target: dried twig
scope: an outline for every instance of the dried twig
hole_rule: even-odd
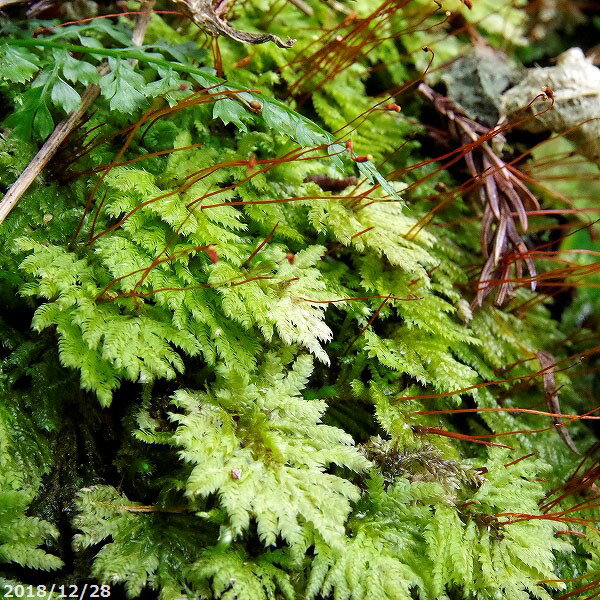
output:
[[[496,304],[501,305],[512,293],[514,287],[511,274],[514,270],[517,279],[521,279],[525,270],[530,274],[528,278],[532,291],[536,286],[536,270],[525,243],[520,236],[514,214],[516,214],[521,231],[526,231],[528,226],[527,210],[539,210],[540,206],[536,198],[522,182],[520,171],[506,164],[482,138],[491,132],[488,128],[469,118],[448,98],[437,93],[422,82],[418,90],[432,102],[437,111],[448,119],[448,131],[460,145],[478,144],[463,155],[473,180],[480,182],[479,193],[484,209],[481,232],[482,251],[486,260],[480,275],[477,293],[474,303],[480,306],[487,295],[498,285]],[[503,139],[501,134],[495,134],[497,138]]]
[[[224,35],[240,42],[250,44],[260,44],[272,41],[282,48],[289,48],[295,43],[295,39],[290,38],[285,42],[277,36],[273,34],[257,34],[241,31],[232,27],[227,23],[225,15],[226,4],[226,0],[217,0],[216,3],[211,0],[173,0],[174,3],[181,7],[182,12],[191,19],[194,23],[214,37]]]
[[[22,196],[52,158],[97,97],[100,91],[99,86],[93,84],[88,86],[82,96],[79,108],[56,126],[54,130],[29,164],[10,188],[0,203],[0,224],[4,221]]]
[[[14,4],[23,3],[27,1],[28,0],[0,0],[0,10],[10,5]]]
[[[139,11],[143,14],[138,15],[132,37],[132,41],[135,46],[141,46],[143,42],[148,26],[152,17],[152,11],[156,0],[142,0]]]
[[[36,178],[55,155],[58,150],[80,121],[83,116],[100,93],[100,87],[91,83],[84,92],[81,98],[81,103],[78,109],[64,120],[59,123],[29,164],[10,188],[0,203],[0,225],[5,220],[20,199]],[[141,45],[149,22],[149,15],[143,14],[138,17],[132,39],[135,45]],[[148,7],[148,14],[154,4],[154,0],[144,0],[142,6]],[[108,73],[108,66],[103,66],[100,71],[100,75]]]
[[[348,15],[352,13],[352,9],[346,6],[337,0],[320,0],[335,10],[343,14]]]
[[[551,354],[544,351],[539,351],[536,356],[543,371],[543,383],[548,407],[550,412],[557,414],[561,414],[559,399],[555,379],[555,371],[554,367],[556,363],[555,357]],[[565,427],[559,426],[561,424],[560,420],[556,418],[552,418],[553,424],[557,426],[556,430],[565,443],[574,453],[579,454],[578,450]]]
[[[290,3],[294,5],[299,9],[309,16],[312,16],[314,12],[312,8],[303,0],[289,0]]]
[[[182,514],[194,512],[190,508],[186,507],[163,507],[152,505],[125,505],[120,507],[123,511],[135,513],[154,513],[177,514]]]

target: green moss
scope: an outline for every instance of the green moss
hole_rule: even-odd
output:
[[[552,598],[564,593],[565,585],[539,583],[570,574],[565,563],[595,565],[597,545],[571,545],[556,532],[567,527],[548,519],[517,520],[509,514],[541,515],[538,502],[568,477],[579,461],[554,431],[538,432],[549,420],[536,415],[505,412],[454,415],[421,413],[437,409],[542,407],[546,399],[534,354],[550,349],[560,361],[575,349],[565,341],[587,295],[577,296],[561,325],[540,295],[520,289],[508,305],[470,311],[472,271],[481,264],[480,223],[470,197],[457,197],[431,225],[420,222],[437,200],[430,198],[460,177],[429,164],[415,172],[406,168],[437,154],[425,137],[427,112],[419,101],[407,93],[403,110],[369,110],[379,99],[377,86],[402,84],[417,76],[424,56],[406,53],[423,42],[423,29],[397,37],[394,32],[423,20],[433,26],[430,8],[417,3],[387,19],[365,21],[359,42],[376,33],[384,38],[372,51],[350,52],[342,66],[290,59],[333,47],[342,15],[321,2],[309,18],[290,3],[270,19],[268,3],[257,0],[239,9],[238,28],[298,37],[295,51],[264,45],[250,48],[219,39],[226,82],[214,75],[211,53],[191,48],[193,33],[169,17],[154,16],[144,50],[129,48],[127,24],[72,26],[38,41],[26,38],[14,23],[2,51],[20,59],[19,77],[1,91],[16,114],[44,109],[54,122],[66,105],[52,90],[77,61],[80,75],[109,57],[114,74],[103,81],[91,120],[21,200],[1,228],[1,391],[7,399],[0,408],[0,493],[9,509],[0,508],[0,578],[29,580],[28,567],[48,570],[47,581],[94,577],[138,598],[147,587],[161,598],[313,598],[467,600]],[[0,143],[0,183],[8,186],[31,158],[34,136],[7,128]],[[585,412],[580,390],[591,390],[593,379],[571,381],[567,372],[557,374],[563,413]],[[335,192],[324,191],[307,176],[320,175],[357,182]],[[32,100],[25,96],[37,71],[47,72],[48,89]],[[523,433],[481,441],[511,445],[510,451],[461,440],[461,436],[491,436],[516,431]],[[591,430],[578,423],[568,429],[581,450],[592,445]],[[338,130],[355,118],[351,153]],[[378,4],[364,0],[356,3],[357,19],[366,18]],[[97,51],[75,45],[83,32],[97,40]],[[85,154],[85,127],[101,135]],[[84,76],[69,81],[77,95],[85,89]],[[453,36],[449,56],[467,45]],[[200,102],[183,107],[195,87]],[[59,555],[67,562],[57,579],[49,572],[61,565]],[[75,558],[64,550],[75,536]],[[333,32],[319,42],[316,27]],[[118,132],[144,118],[140,129]],[[524,14],[511,8],[511,24]],[[352,160],[371,153],[374,162]],[[510,464],[533,451],[538,456]],[[25,469],[24,454],[36,459]],[[136,71],[127,60],[141,60]]]

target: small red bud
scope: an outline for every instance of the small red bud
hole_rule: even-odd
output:
[[[347,140],[345,144],[346,150],[350,153],[352,153],[354,149],[352,140]]]
[[[546,86],[544,86],[541,91],[543,92],[547,99],[551,100],[552,102],[554,99],[554,93],[552,89]]]
[[[212,244],[211,244],[204,250],[207,255],[213,264],[216,264],[219,260],[218,254],[216,249],[216,245]]]
[[[248,171],[252,171],[256,166],[257,162],[256,157],[253,153],[248,160],[247,167]]]
[[[249,105],[250,109],[254,112],[258,112],[263,109],[263,105],[259,102],[255,100],[250,100]]]
[[[401,107],[394,103],[389,103],[391,104],[388,104],[383,108],[387,111],[395,112],[399,112],[401,111]]]
[[[295,263],[295,255],[292,253],[287,253],[285,256],[285,257],[291,265],[294,265]]]
[[[179,90],[181,91],[185,91],[189,89],[189,85],[184,83],[180,85]]]
[[[353,159],[355,162],[360,163],[368,162],[373,160],[373,156],[369,154],[368,155],[362,156],[358,156]]]

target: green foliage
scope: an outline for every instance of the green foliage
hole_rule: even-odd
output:
[[[44,429],[52,426],[52,415],[47,413],[47,408],[36,392],[36,384],[46,380],[48,372],[44,363],[31,364],[40,350],[40,345],[24,339],[1,321],[3,345],[11,351],[0,369],[0,393],[2,400],[0,407],[0,582],[6,573],[6,569],[15,565],[42,570],[56,570],[62,566],[62,561],[42,547],[58,537],[58,529],[50,523],[29,514],[31,504],[37,494],[43,476],[50,462],[50,454]],[[33,392],[30,397],[27,393],[15,393],[13,386],[23,377],[34,377]],[[27,408],[33,409],[33,414],[28,414]]]
[[[13,563],[30,568],[48,570],[59,569],[62,565],[62,561],[39,547],[47,541],[57,537],[58,533],[57,529],[49,523],[33,517],[27,516],[26,512],[31,499],[29,495],[21,490],[14,491],[4,488],[6,482],[2,481],[0,491],[0,517],[1,521],[0,534],[0,564]]]
[[[96,556],[92,573],[101,580],[111,584],[124,583],[128,597],[137,597],[145,586],[160,592],[161,599],[182,598],[186,587],[181,573],[198,555],[205,542],[205,534],[188,526],[189,517],[145,514],[135,512],[137,504],[130,502],[113,488],[106,486],[82,489],[77,503],[80,514],[74,521],[75,527],[82,531],[74,537],[75,549],[83,549],[111,539]]]
[[[481,267],[480,221],[467,194],[439,208],[439,221],[426,222],[444,187],[459,184],[433,164],[410,168],[438,153],[424,142],[428,116],[409,91],[401,110],[381,110],[379,93],[418,78],[430,53],[415,53],[432,30],[451,31],[419,0],[389,16],[368,18],[380,4],[367,0],[354,2],[355,15],[337,14],[344,3],[314,3],[310,18],[289,2],[275,15],[268,0],[254,0],[239,8],[236,26],[299,37],[294,51],[267,44],[249,48],[227,39],[218,39],[225,79],[215,75],[219,63],[193,41],[197,31],[167,15],[152,18],[143,48],[131,46],[131,22],[101,19],[30,35],[50,23],[5,22],[0,50],[0,94],[6,106],[0,143],[0,185],[10,186],[60,118],[77,108],[86,85],[100,86],[93,112],[19,203],[0,230],[0,577],[27,581],[27,568],[57,570],[68,580],[97,579],[134,598],[147,594],[163,599],[334,600],[549,600],[565,592],[565,585],[541,582],[599,569],[596,537],[571,545],[562,537],[565,527],[540,511],[540,501],[570,475],[578,461],[541,415],[482,411],[544,406],[547,399],[535,357],[540,350],[555,352],[557,361],[586,348],[571,340],[597,295],[580,291],[559,322],[541,295],[520,289],[507,306],[471,310],[473,273]],[[594,375],[572,382],[567,371],[556,373],[563,413],[586,412]],[[493,18],[481,27],[493,42],[521,42],[523,12],[511,6],[504,31]],[[462,37],[450,36],[438,58],[448,60],[466,51]],[[581,450],[591,446],[593,433],[579,423],[568,428]],[[326,191],[309,178],[316,175],[344,182],[339,191]],[[426,414],[456,408],[482,409],[479,414]],[[64,550],[74,529],[75,560]],[[581,499],[564,499],[555,510],[569,509]]]
[[[282,366],[274,356],[268,356],[255,381],[249,381],[249,375],[231,370],[219,373],[216,390],[209,395],[193,395],[182,390],[176,394],[174,404],[186,414],[171,415],[178,425],[173,438],[180,448],[183,460],[194,465],[186,484],[186,494],[193,499],[217,493],[221,507],[227,512],[232,533],[235,537],[248,528],[251,519],[255,521],[258,534],[265,546],[275,546],[279,535],[286,544],[304,551],[315,532],[332,546],[341,544],[344,534],[343,522],[350,511],[350,503],[359,499],[359,490],[345,479],[323,472],[331,463],[360,473],[369,464],[353,447],[353,439],[341,430],[320,423],[327,404],[318,400],[304,400],[300,395],[312,371],[311,360],[305,356],[299,357],[285,376],[282,371]]]
[[[320,593],[325,597],[333,590],[336,598],[411,598],[410,590],[418,587],[423,598],[443,598],[447,592],[460,586],[469,598],[494,598],[499,592],[509,598],[550,598],[546,590],[535,583],[552,575],[553,550],[568,550],[570,545],[555,538],[556,525],[540,521],[522,522],[502,528],[496,514],[525,509],[535,511],[537,502],[542,494],[542,487],[531,480],[541,465],[533,463],[505,468],[503,462],[507,456],[506,452],[495,452],[486,466],[488,472],[476,484],[476,489],[463,488],[457,491],[437,482],[413,481],[399,478],[385,490],[383,480],[378,474],[371,479],[360,511],[349,524],[354,534],[341,551],[337,552],[325,545],[316,545],[317,552],[308,589],[311,598]],[[470,509],[463,509],[460,500],[469,497]]]
[[[202,589],[206,597],[215,597],[227,600],[273,600],[281,598],[292,600],[296,597],[288,575],[274,564],[273,557],[268,554],[256,560],[251,560],[241,552],[212,550],[207,550],[202,556],[192,567],[190,579],[197,588]]]

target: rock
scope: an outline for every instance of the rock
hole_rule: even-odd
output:
[[[587,59],[580,48],[572,48],[558,56],[556,67],[539,67],[531,68],[520,82],[501,96],[501,114],[512,120],[519,119],[518,112],[523,111],[521,118],[531,116],[519,126],[533,132],[551,131],[561,133],[575,144],[579,153],[600,166],[600,69]],[[550,100],[544,97],[545,88],[549,88],[549,96],[554,98],[554,106],[550,108]]]
[[[457,60],[453,63],[448,72],[441,77],[446,86],[449,97],[463,108],[468,117],[489,126],[495,125],[499,119],[501,94],[521,79],[524,70],[519,68],[503,53],[486,46],[475,46],[473,53]]]

